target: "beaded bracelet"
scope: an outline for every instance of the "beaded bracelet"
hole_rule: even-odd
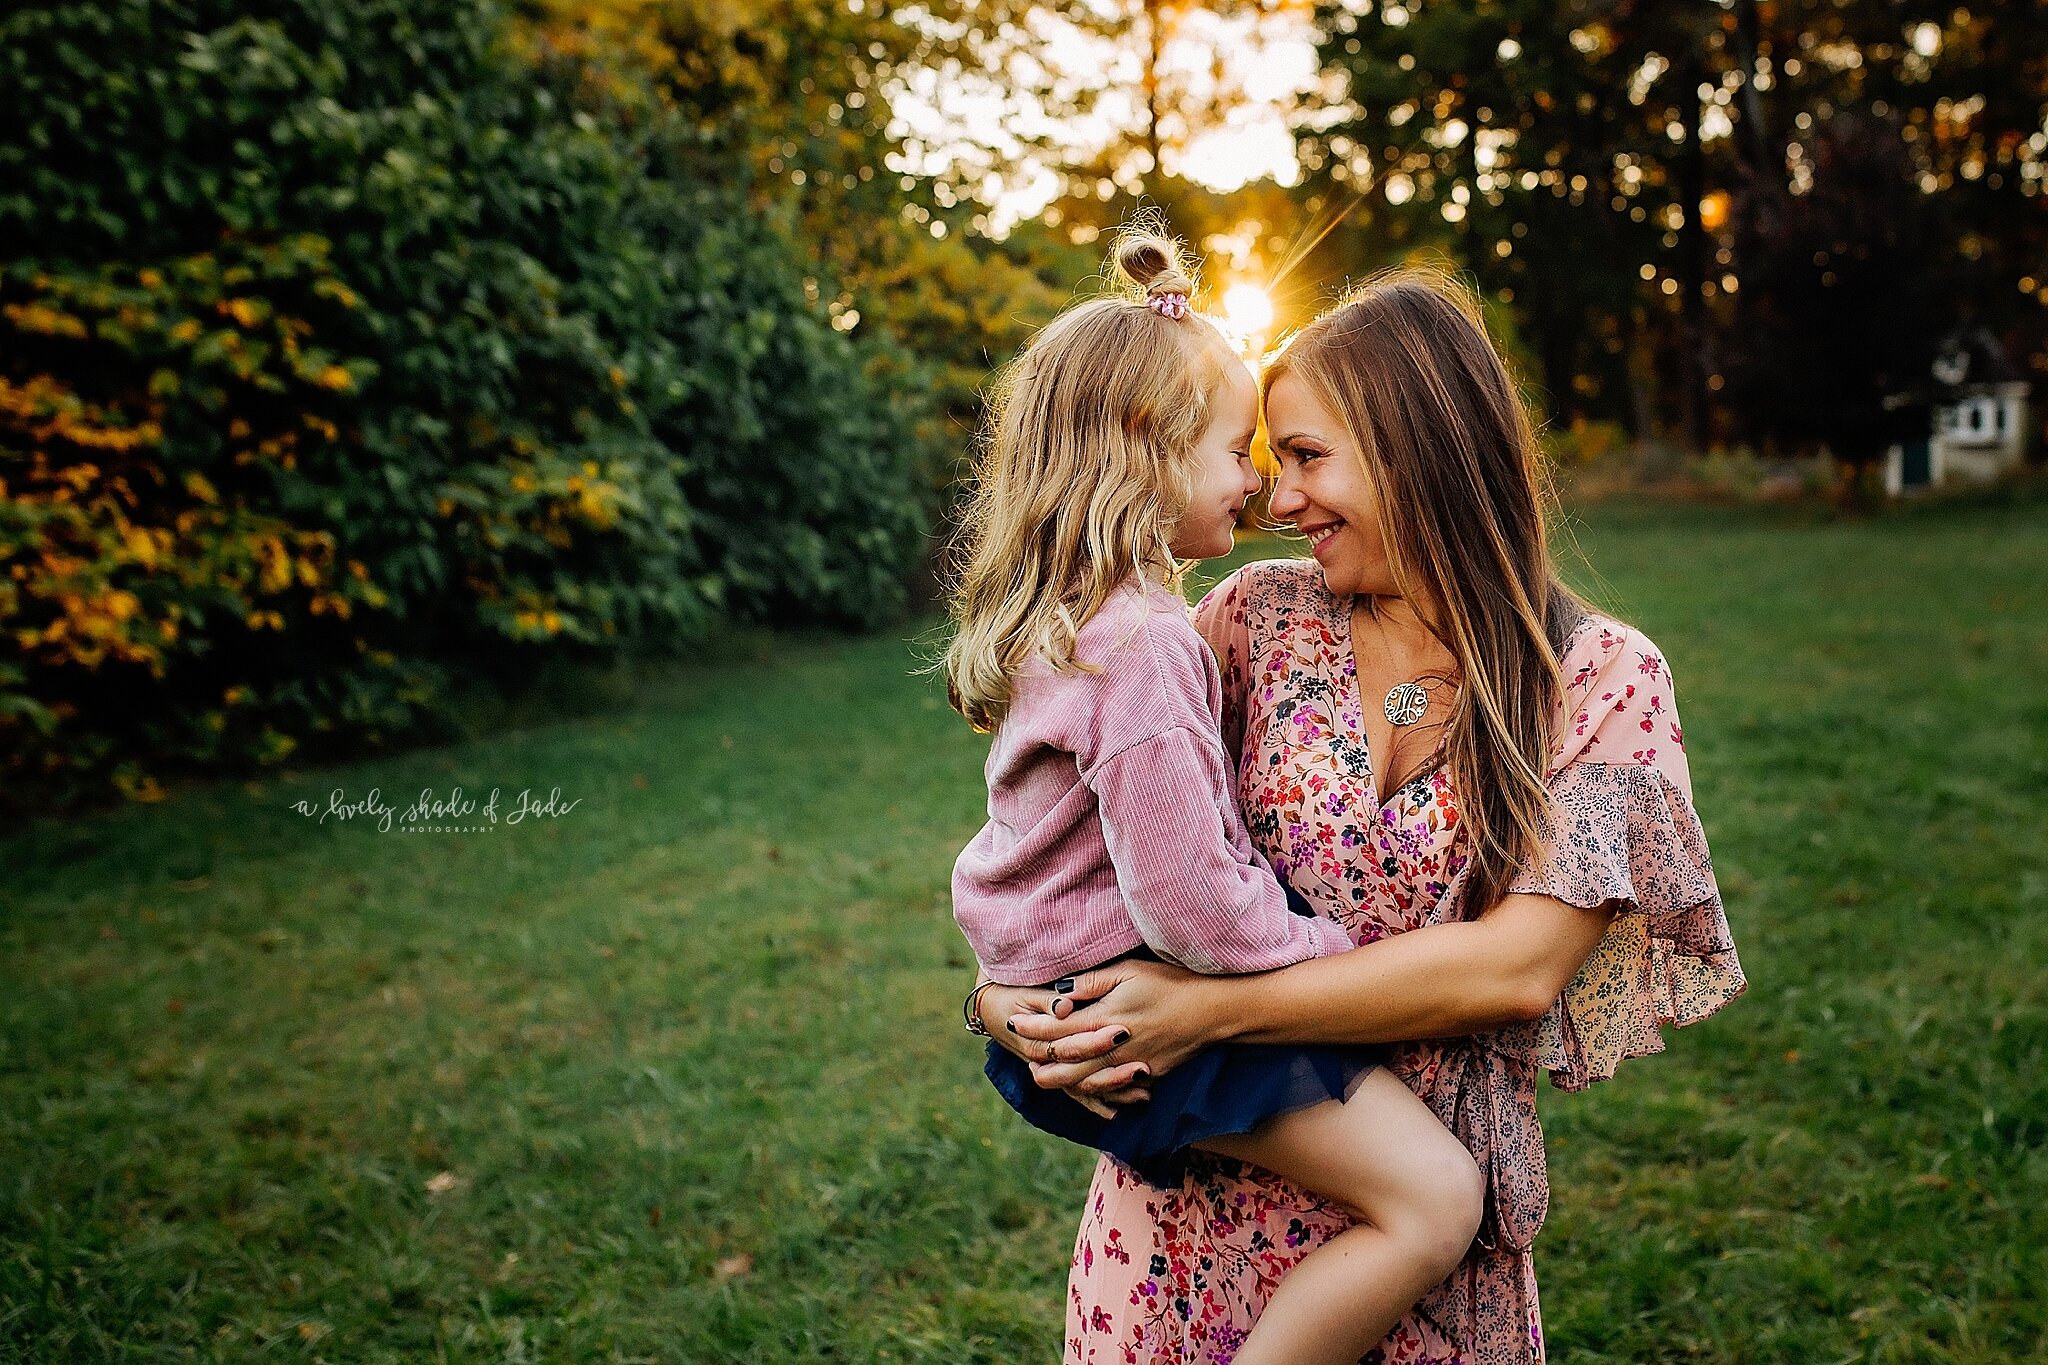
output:
[[[963,1003],[963,1023],[969,1033],[984,1037],[990,1036],[979,1015],[978,1003],[981,993],[997,983],[992,980],[981,982],[968,994]]]

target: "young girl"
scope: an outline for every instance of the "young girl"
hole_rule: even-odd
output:
[[[1036,337],[1007,371],[971,508],[946,666],[954,708],[994,738],[987,764],[990,821],[959,857],[953,876],[955,915],[989,983],[1042,985],[1133,953],[1220,975],[1268,970],[1352,946],[1340,927],[1307,911],[1256,852],[1243,825],[1221,733],[1220,669],[1190,621],[1179,588],[1180,561],[1229,553],[1238,514],[1261,483],[1249,457],[1258,414],[1254,378],[1214,327],[1188,309],[1194,286],[1170,240],[1138,230],[1121,238],[1112,264],[1119,291],[1072,307]],[[1024,1064],[991,1043],[985,1072],[1008,1101],[1035,1126],[1110,1153],[1154,1183],[1175,1183],[1191,1146],[1261,1165],[1346,1208],[1359,1221],[1297,1266],[1235,1358],[1238,1364],[1354,1362],[1461,1260],[1480,1222],[1485,1184],[1468,1153],[1411,1091],[1359,1049],[1231,1044],[1212,1048],[1151,1083],[1150,1100],[1101,1115],[1034,1085]]]

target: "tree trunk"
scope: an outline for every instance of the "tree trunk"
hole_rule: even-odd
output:
[[[1147,21],[1147,48],[1143,81],[1146,102],[1145,143],[1150,162],[1146,175],[1152,179],[1162,176],[1160,128],[1161,114],[1160,69],[1165,40],[1164,25],[1165,0],[1143,0]]]
[[[1686,445],[1693,454],[1706,450],[1709,424],[1706,353],[1708,330],[1704,291],[1708,241],[1699,211],[1706,192],[1705,152],[1700,138],[1700,103],[1698,87],[1704,79],[1702,66],[1695,56],[1681,62],[1678,106],[1683,118],[1684,141],[1679,158],[1679,187],[1682,215],[1679,231],[1677,279],[1680,287],[1681,315],[1679,373],[1682,426]]]
[[[1543,328],[1539,349],[1544,381],[1549,401],[1548,421],[1560,428],[1568,428],[1578,413],[1578,396],[1573,385],[1576,372],[1575,338],[1580,320],[1553,316]]]
[[[1736,146],[1747,151],[1748,168],[1752,177],[1770,174],[1773,151],[1764,103],[1756,87],[1757,65],[1761,40],[1761,23],[1758,0],[1738,0],[1735,35],[1738,59],[1742,64],[1743,134]]]
[[[1622,310],[1618,320],[1622,335],[1624,369],[1633,427],[1632,437],[1640,446],[1657,436],[1654,387],[1654,362],[1645,356],[1637,310],[1633,305]]]

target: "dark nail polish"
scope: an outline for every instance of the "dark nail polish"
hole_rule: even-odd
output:
[[[1008,1030],[1014,1034],[1017,1030],[1014,1021],[1006,1020],[1005,1025]]]
[[[1075,978],[1067,977],[1056,981],[1052,988],[1057,994],[1071,994],[1075,988]]]
[[[1141,1081],[1150,1079],[1151,1075],[1149,1068],[1140,1066],[1135,1074],[1134,1080]]]
[[[1115,1036],[1114,1041],[1115,1045],[1121,1045],[1127,1043],[1131,1036],[1128,1030],[1120,1029]]]

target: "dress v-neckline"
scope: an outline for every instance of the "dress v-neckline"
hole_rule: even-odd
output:
[[[1382,792],[1377,767],[1373,758],[1352,626],[1356,595],[1340,598],[1325,587],[1325,596],[1338,608],[1331,614],[1340,624],[1338,671],[1342,683],[1348,687],[1357,709],[1354,714],[1339,704],[1336,723],[1350,725],[1344,716],[1356,715],[1356,743],[1365,756],[1367,789],[1371,803],[1376,812],[1383,815],[1406,789],[1443,766],[1446,760],[1445,749],[1441,741],[1423,765],[1389,792]]]

